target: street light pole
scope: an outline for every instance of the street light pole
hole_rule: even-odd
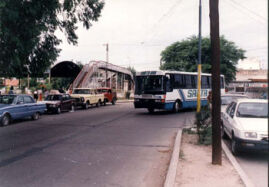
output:
[[[198,53],[198,70],[197,85],[198,89],[197,98],[197,113],[200,112],[201,106],[201,100],[200,96],[201,90],[201,23],[202,25],[201,20],[201,13],[202,9],[201,4],[201,0],[199,0],[199,36]]]

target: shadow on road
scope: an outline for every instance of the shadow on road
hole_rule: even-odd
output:
[[[255,151],[247,150],[243,151],[241,151],[241,153],[237,156],[236,157],[240,159],[243,159],[249,161],[258,161],[256,160],[264,161],[268,161],[269,155],[269,153],[267,152]],[[231,150],[231,140],[227,139],[223,140],[226,145],[227,145],[230,150]]]
[[[183,110],[182,110],[178,113],[176,113],[172,111],[161,110],[157,110],[153,113],[150,113],[146,110],[142,110],[141,112],[137,113],[137,115],[141,115],[152,116],[167,115],[175,115],[182,114],[190,112],[194,112],[196,110],[192,109],[185,109]]]

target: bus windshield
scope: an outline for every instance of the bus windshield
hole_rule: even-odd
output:
[[[135,94],[160,94],[164,93],[164,78],[163,76],[159,76],[153,75],[155,76],[137,76],[136,79],[136,87]]]

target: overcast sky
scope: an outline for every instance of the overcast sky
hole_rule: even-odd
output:
[[[109,43],[109,62],[118,65],[126,67],[130,66],[139,71],[146,70],[155,70],[159,68],[161,51],[167,46],[173,43],[194,35],[198,35],[198,10],[199,0],[107,0],[101,16],[98,21],[93,23],[92,27],[88,31],[80,26],[77,32],[79,38],[77,47],[68,44],[62,34],[57,34],[62,38],[63,42],[60,46],[62,50],[57,61],[69,60],[80,61],[84,64],[92,60],[105,60],[106,56],[104,43]],[[255,57],[263,62],[263,66],[267,68],[268,58],[268,31],[267,0],[220,0],[219,10],[220,14],[220,34],[225,36],[227,39],[235,42],[237,46],[247,51],[246,57]],[[209,36],[209,0],[202,0],[202,36]]]

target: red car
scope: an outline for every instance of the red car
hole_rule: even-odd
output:
[[[44,99],[46,100],[42,102],[45,103],[47,107],[47,112],[50,112],[59,114],[63,111],[73,111],[75,110],[75,106],[74,104],[75,100],[68,94],[50,94]]]
[[[115,104],[117,100],[117,96],[116,92],[112,91],[112,89],[110,88],[99,88],[98,87],[97,92],[100,93],[104,94],[105,99],[105,103],[110,102],[113,104],[111,105],[115,105]]]

